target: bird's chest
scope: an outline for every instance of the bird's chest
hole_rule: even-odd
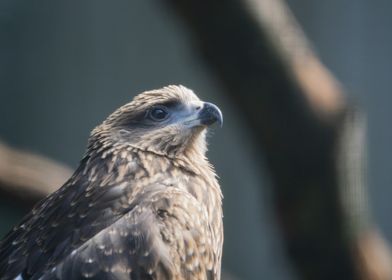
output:
[[[179,169],[176,169],[168,172],[161,182],[167,187],[174,187],[189,194],[195,198],[198,203],[204,210],[207,215],[208,224],[213,225],[211,228],[217,247],[223,242],[222,236],[223,232],[222,217],[222,203],[221,199],[222,197],[220,188],[214,174],[209,174],[209,170],[205,171],[206,173],[198,175],[192,174]]]
[[[173,187],[186,192],[193,196],[203,205],[209,210],[217,206],[218,202],[220,206],[221,199],[221,195],[219,186],[215,178],[215,174],[209,169],[207,165],[204,167],[203,165],[198,167],[197,172],[192,172],[185,166],[178,166],[167,160],[151,160],[149,166],[147,179],[147,183],[154,184],[158,184],[165,187]]]
[[[221,195],[219,186],[216,181],[214,174],[195,174],[182,170],[179,168],[175,168],[167,171],[165,176],[163,176],[160,183],[168,187],[173,187],[190,194],[205,208],[209,216],[209,220],[214,219],[214,212],[221,210]]]

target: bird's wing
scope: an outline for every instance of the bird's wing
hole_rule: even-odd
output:
[[[48,279],[76,279],[95,275],[97,279],[198,279],[215,279],[219,272],[218,261],[213,249],[212,232],[209,227],[206,210],[201,203],[188,193],[160,184],[160,176],[152,180],[145,168],[136,160],[125,174],[120,164],[110,167],[97,165],[100,171],[98,178],[91,178],[91,173],[84,174],[84,168],[79,168],[71,179],[60,189],[42,201],[5,238],[0,245],[0,279],[13,279],[19,275],[27,279],[37,279],[41,277]],[[111,276],[99,278],[109,271]]]
[[[150,191],[143,193],[135,199],[135,207],[114,223],[97,234],[81,246],[70,253],[64,260],[47,272],[42,279],[80,279],[84,278],[95,279],[131,279],[135,280],[148,279],[216,279],[216,257],[213,250],[211,232],[208,228],[207,214],[201,204],[194,197],[187,193],[167,186],[157,184],[149,187]]]
[[[127,201],[132,199],[132,191],[137,191],[134,185],[137,185],[136,180],[148,176],[147,172],[141,167],[136,158],[130,163],[124,158],[123,162],[103,161],[99,156],[85,159],[67,183],[57,191],[41,201],[0,243],[0,279],[12,279],[21,273],[27,278],[32,275],[39,275],[57,263],[100,231],[109,226],[129,211],[131,206]],[[86,165],[95,166],[86,172]]]

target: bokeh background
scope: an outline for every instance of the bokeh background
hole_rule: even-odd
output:
[[[259,279],[260,272],[267,279],[294,279],[290,266],[284,257],[277,229],[269,206],[270,198],[267,173],[262,173],[263,155],[259,153],[238,107],[226,101],[222,89],[193,46],[183,22],[162,1],[152,0],[134,1],[70,0],[52,1],[0,0],[0,140],[14,147],[44,155],[75,168],[83,153],[90,130],[115,109],[143,90],[156,88],[169,84],[182,84],[194,90],[201,98],[218,104],[224,113],[225,121],[224,128],[211,131],[209,157],[216,167],[224,191],[225,233],[223,267],[240,279]],[[370,199],[374,216],[388,240],[392,242],[392,220],[390,216],[392,149],[391,108],[392,96],[390,92],[392,35],[390,28],[392,24],[392,2],[385,0],[288,0],[289,4],[322,60],[368,113],[368,134]],[[16,221],[22,217],[24,211],[5,199],[0,199],[0,236],[4,235]],[[266,186],[260,192],[260,184]]]

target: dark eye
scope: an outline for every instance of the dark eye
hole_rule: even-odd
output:
[[[168,117],[169,113],[168,113],[166,108],[161,106],[157,107],[155,107],[150,110],[149,115],[150,118],[155,121],[162,121],[166,119]]]

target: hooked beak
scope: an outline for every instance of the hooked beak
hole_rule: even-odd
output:
[[[195,104],[194,107],[193,112],[184,120],[183,124],[189,127],[209,126],[217,122],[222,128],[223,122],[223,116],[219,108],[215,105],[211,103],[207,102],[198,102],[198,104]]]
[[[204,102],[203,106],[200,110],[198,114],[198,118],[200,122],[200,124],[207,126],[209,126],[215,123],[218,123],[221,128],[223,125],[223,116],[221,111],[217,106],[213,104],[208,102]]]

